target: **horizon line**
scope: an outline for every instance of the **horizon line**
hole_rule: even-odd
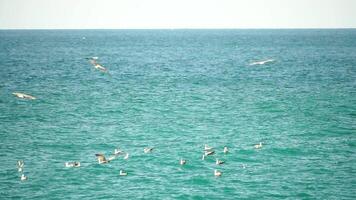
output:
[[[252,28],[0,28],[0,30],[293,30],[310,30],[333,29],[331,30],[340,29],[356,29],[356,27],[281,27],[265,28],[267,27],[259,28],[254,28],[250,27]]]

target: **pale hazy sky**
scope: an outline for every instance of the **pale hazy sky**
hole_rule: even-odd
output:
[[[23,29],[34,28],[50,29],[55,28],[68,29],[121,28],[356,28],[356,0],[0,0],[0,29],[6,29],[19,28]]]

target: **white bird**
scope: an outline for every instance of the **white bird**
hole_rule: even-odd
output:
[[[103,72],[107,72],[107,69],[101,65],[100,64],[96,64],[95,63],[94,68],[99,70]]]
[[[181,158],[180,161],[180,165],[185,165],[186,164],[186,160],[185,160]]]
[[[22,160],[18,160],[20,161],[17,161],[17,167],[19,172],[22,172],[24,167],[24,162]]]
[[[107,69],[101,65],[96,61],[98,58],[99,57],[91,57],[93,58],[88,58],[90,63],[92,64],[94,68],[99,70],[103,72],[107,72]]]
[[[125,172],[122,170],[120,170],[120,176],[127,176],[127,172]]]
[[[222,175],[222,172],[221,172],[216,169],[214,170],[214,174],[217,178],[218,177]]]
[[[212,155],[216,152],[214,151],[208,151],[204,153],[206,157],[207,156]]]
[[[65,167],[80,167],[81,166],[80,162],[66,162],[65,165]]]
[[[263,65],[267,63],[275,61],[272,59],[266,59],[268,60],[258,61],[250,63],[250,65]]]
[[[152,152],[153,148],[154,147],[147,147],[145,148],[144,149],[144,153],[147,153]]]
[[[204,151],[209,151],[213,150],[213,148],[208,146],[209,145],[205,144],[204,149]]]
[[[104,155],[105,154],[95,154],[95,155],[97,158],[99,164],[103,164],[108,163],[112,160],[113,160],[117,157],[116,156],[112,156],[107,159],[106,158]]]
[[[24,167],[24,161],[22,160],[18,160],[17,163],[17,167]]]
[[[118,148],[114,150],[114,155],[117,155],[122,153],[123,151]]]
[[[26,176],[23,174],[22,174],[20,179],[22,180],[20,181],[24,181],[28,179],[27,176]]]
[[[217,158],[216,159],[216,165],[220,165],[225,163],[226,162],[222,161]]]
[[[262,142],[261,142],[258,144],[254,145],[254,149],[255,148],[257,149],[262,148]]]
[[[125,160],[129,158],[129,153],[126,153],[125,157],[124,158]]]
[[[33,96],[22,93],[16,92],[12,93],[12,94],[19,98],[26,99],[34,100],[37,99]]]
[[[225,154],[229,152],[228,148],[225,146],[223,151]]]

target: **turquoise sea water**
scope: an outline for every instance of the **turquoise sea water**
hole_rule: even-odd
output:
[[[0,31],[0,199],[251,199],[356,199],[356,187],[356,29],[346,30],[82,30],[44,30]],[[127,161],[121,157],[105,165],[98,165],[94,153],[110,154],[117,146],[131,154]],[[110,71],[110,75],[95,70],[85,58],[98,55],[100,63]],[[216,148],[216,155],[202,162],[201,157],[204,143]],[[21,159],[25,161],[25,173],[29,179],[21,183],[15,162]],[[38,97],[33,101],[18,99],[11,94],[18,91]],[[82,168],[64,168],[66,161],[81,161]],[[274,58],[272,63],[250,66],[251,62]],[[147,146],[156,147],[151,154],[144,154],[142,149]],[[214,162],[215,157],[227,162],[217,167]],[[223,175],[218,178],[214,177],[214,168],[222,171]],[[261,141],[264,147],[258,151],[252,147]],[[231,150],[226,156],[221,152],[226,144]],[[187,164],[183,167],[179,165],[179,158],[187,159]],[[118,176],[121,168],[129,173],[126,177]]]

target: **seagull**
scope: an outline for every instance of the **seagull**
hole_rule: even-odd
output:
[[[65,165],[65,167],[80,167],[80,165],[81,167],[80,162],[66,162]]]
[[[225,162],[218,159],[216,159],[216,165],[220,165],[225,163]]]
[[[23,174],[21,176],[21,181],[24,181],[28,179],[28,177]]]
[[[125,157],[124,158],[125,160],[129,158],[129,153],[126,153]]]
[[[262,142],[261,142],[258,144],[254,145],[254,149],[255,148],[257,149],[262,148]]]
[[[186,160],[182,159],[180,159],[180,165],[185,165],[186,164]]]
[[[127,172],[125,172],[122,170],[120,170],[120,176],[127,176]]]
[[[118,148],[114,150],[114,155],[118,155],[122,153],[123,151]]]
[[[107,72],[107,69],[101,65],[100,64],[96,64],[95,63],[94,68],[99,70],[103,72]]]
[[[26,99],[34,100],[37,99],[33,96],[18,92],[16,92],[12,93],[12,94],[19,98]]]
[[[213,155],[215,152],[216,151],[208,151],[203,154],[206,156]]]
[[[19,160],[18,162],[17,160],[17,166],[20,167],[24,167],[24,161],[23,160]]]
[[[216,169],[214,170],[214,174],[217,178],[218,177],[222,175],[222,172],[221,172]]]
[[[229,152],[228,148],[225,146],[223,151],[225,154]]]
[[[213,150],[213,148],[208,146],[209,145],[205,144],[204,149],[204,151],[209,151]]]
[[[202,156],[202,160],[205,160],[205,156],[206,157],[210,155],[212,155],[216,152],[212,151],[208,151],[210,152],[204,152],[204,154]]]
[[[24,163],[24,161],[22,160],[21,160],[17,161],[17,163],[18,171],[21,172],[23,171]]]
[[[148,153],[152,151],[153,149],[153,147],[147,147],[145,148],[144,149],[144,153]]]
[[[112,156],[107,159],[106,158],[104,155],[105,154],[95,154],[96,158],[97,156],[98,162],[99,164],[103,164],[108,163],[112,160],[113,160],[117,157],[113,156]]]
[[[272,59],[268,59],[266,60],[253,62],[248,65],[263,65],[267,63],[275,61]]]
[[[103,72],[107,72],[107,69],[101,65],[96,61],[98,58],[99,57],[94,57],[90,58],[86,58],[90,60],[89,61],[93,66],[94,68],[99,70]]]

